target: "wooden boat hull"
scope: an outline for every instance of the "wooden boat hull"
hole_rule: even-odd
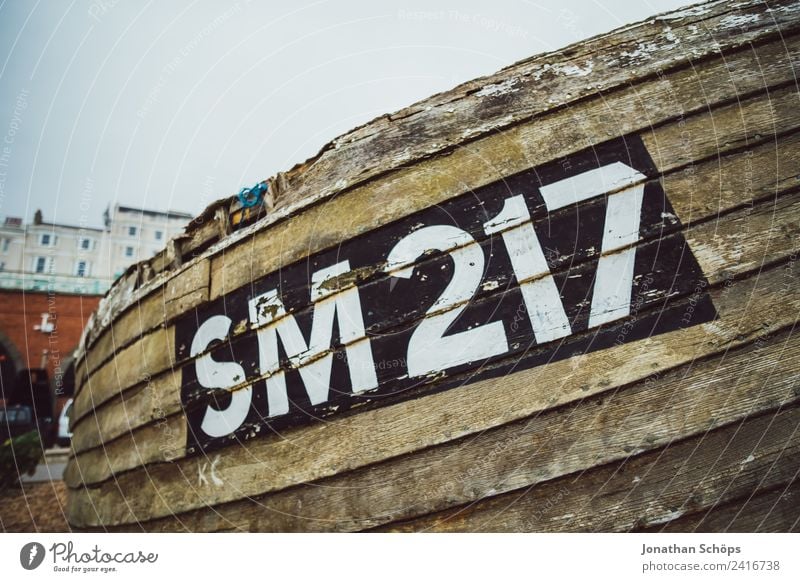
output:
[[[79,361],[72,455],[66,473],[70,524],[79,529],[326,531],[387,530],[475,531],[792,530],[798,520],[798,367],[800,343],[793,332],[800,303],[796,264],[800,218],[800,112],[794,66],[800,45],[800,3],[702,4],[523,62],[373,122],[338,139],[316,158],[268,181],[265,203],[249,209],[233,198],[214,204],[161,254],[126,274],[109,293],[86,332]]]

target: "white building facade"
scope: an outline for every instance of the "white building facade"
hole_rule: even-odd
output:
[[[181,232],[192,217],[188,214],[174,211],[162,212],[116,205],[111,213],[107,212],[105,217],[106,229],[103,249],[103,275],[113,280],[118,277],[133,263],[150,258],[165,247],[167,241],[173,236]]]
[[[20,218],[6,217],[0,228],[0,289],[36,290],[63,293],[97,295],[105,293],[113,282],[132,264],[155,254],[165,246],[167,240],[182,230],[191,218],[189,214],[178,212],[162,212],[117,205],[105,213],[105,228],[94,228],[46,222],[38,210],[31,224],[23,224]]]

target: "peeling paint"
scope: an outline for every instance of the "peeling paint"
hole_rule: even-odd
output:
[[[479,91],[475,93],[476,96],[481,97],[494,96],[512,93],[520,89],[519,84],[520,83],[518,78],[513,77],[501,82],[492,84],[491,84],[483,88]]]
[[[654,53],[669,48],[652,42],[647,43],[639,43],[634,51],[622,51],[621,56],[633,61],[641,63],[650,59],[653,52]]]
[[[117,281],[97,310],[97,315],[87,327],[78,353],[79,361],[86,357],[87,346],[92,346],[106,331],[111,322],[119,319],[119,315],[155,291],[182,270],[167,266],[165,271],[159,268],[152,279],[137,277],[135,272],[127,273]],[[210,246],[203,254],[207,257],[243,241],[313,204],[328,198],[337,191],[364,180],[370,173],[361,169],[356,182],[342,178],[322,186],[318,192],[288,202],[258,222],[237,230]],[[622,30],[657,25],[656,31],[645,31],[650,38],[657,38],[659,28],[664,38],[677,45],[680,41],[671,28],[680,26],[673,21],[691,17],[698,18],[715,12],[720,15],[733,8],[761,7],[761,2],[743,2],[725,5],[724,9],[715,8],[723,2],[713,2],[656,17],[644,24],[634,24]],[[572,70],[573,65],[551,65],[543,60],[563,58],[563,54],[556,53],[535,57],[517,68],[519,76],[500,81],[502,74],[495,75],[483,91],[518,90],[517,80],[523,75],[539,79],[551,68],[566,75],[582,76],[592,63],[587,63]],[[717,29],[751,25],[764,20],[759,14],[770,13],[776,18],[787,18],[780,15],[797,13],[800,3],[795,2],[774,8],[765,6],[758,14],[728,14],[718,21],[708,20]],[[362,136],[380,136],[388,121],[387,116],[355,129],[331,142],[327,150],[336,149]],[[493,119],[491,124],[459,130],[451,139],[458,142],[459,132],[463,139],[471,138],[516,120],[513,114],[500,119]],[[456,98],[439,95],[397,114],[397,120],[401,119],[405,112],[431,111],[442,104],[464,99],[455,91]],[[639,47],[627,52],[630,57],[647,60],[652,43],[640,43]],[[286,172],[293,187],[301,175],[319,158],[315,158],[304,164],[299,164],[297,172]],[[689,24],[682,28],[684,42],[693,35],[707,35],[695,24]],[[709,53],[705,48],[687,47],[686,52],[698,56]],[[412,157],[412,152],[404,150],[399,160],[404,161]],[[437,147],[448,147],[450,141],[435,142]],[[425,151],[433,154],[431,145],[426,143]],[[727,40],[723,44],[727,47],[733,41]]]
[[[681,43],[677,36],[673,32],[671,27],[668,26],[664,28],[664,36],[673,46]]]
[[[558,73],[566,76],[583,77],[587,76],[593,72],[594,68],[592,61],[587,61],[583,67],[571,64],[561,65],[561,64],[552,66],[552,69]]]
[[[721,2],[712,2],[703,5],[695,6],[666,14],[657,16],[655,20],[661,21],[665,21],[677,20],[692,17],[702,16],[710,13],[713,6]]]
[[[758,22],[760,19],[760,14],[748,14],[746,15],[731,15],[726,17],[721,20],[721,25],[728,27],[740,27],[752,23]]]
[[[683,510],[677,509],[679,510],[669,510],[652,517],[647,518],[646,521],[648,525],[659,525],[667,523],[679,518],[683,516],[686,512]]]

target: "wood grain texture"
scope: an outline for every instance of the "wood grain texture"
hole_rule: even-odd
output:
[[[610,113],[644,107],[648,122],[658,124],[659,116],[649,108],[662,109],[659,93],[666,93],[684,115],[692,108],[717,101],[714,79],[726,80],[728,88],[735,87],[738,95],[775,83],[772,76],[786,64],[793,49],[782,41],[796,28],[799,5],[789,2],[772,3],[768,14],[758,2],[705,6],[692,13],[655,19],[552,53],[541,55],[412,106],[396,114],[385,116],[353,131],[329,145],[316,157],[271,181],[283,193],[267,220],[239,235],[241,241],[291,215],[299,209],[331,197],[368,180],[379,178],[388,171],[431,156],[436,151],[447,153],[455,145],[497,132],[537,115],[557,111],[596,91],[604,90],[603,100]],[[130,296],[117,284],[103,307],[116,314],[113,318],[98,317],[87,333],[87,348],[108,334],[109,321],[158,293],[164,277]],[[614,101],[616,87],[625,88],[636,80],[658,78],[661,90],[624,107]],[[776,40],[772,56],[758,55],[758,43]],[[151,261],[150,271],[164,272],[163,253]],[[683,85],[681,75],[702,83],[700,92]],[[331,172],[346,172],[355,163],[359,164],[347,178],[333,181]],[[728,60],[701,67],[696,65],[721,53]],[[602,59],[588,69],[576,62],[596,56]],[[566,124],[565,131],[581,126],[583,141],[590,135],[588,126]],[[751,63],[738,63],[734,55],[738,49],[746,57],[750,51]],[[116,346],[123,347],[137,335],[117,336]],[[638,118],[633,115],[618,120],[625,125]],[[376,139],[387,132],[393,139]],[[363,167],[370,159],[373,163],[368,170]],[[196,228],[209,229],[203,221]],[[619,135],[608,128],[607,135]],[[98,366],[105,359],[98,354]],[[112,352],[104,351],[102,355],[108,358]]]
[[[787,143],[784,156],[767,144],[753,151],[733,156],[721,163],[707,164],[709,175],[705,174],[702,166],[688,178],[681,174],[673,181],[668,179],[665,183],[677,200],[688,202],[697,199],[709,204],[705,197],[697,197],[692,186],[698,180],[705,184],[713,184],[714,169],[723,172],[730,169],[730,185],[721,187],[717,203],[709,205],[717,212],[727,211],[728,205],[745,204],[744,208],[732,214],[720,224],[716,222],[696,223],[687,230],[687,239],[706,273],[724,273],[711,282],[756,268],[763,263],[789,256],[797,249],[796,233],[791,227],[799,218],[800,208],[794,195],[776,201],[771,198],[754,207],[737,197],[749,194],[759,196],[774,189],[772,182],[789,183],[800,169],[796,162],[800,151],[796,147],[797,136]],[[138,390],[131,394],[132,410],[150,409],[150,413],[139,416],[128,412],[127,400],[121,401],[126,404],[119,410],[120,401],[114,400],[109,406],[99,407],[97,413],[86,418],[87,427],[79,431],[73,446],[79,453],[127,433],[136,426],[157,420],[162,420],[178,431],[184,416],[174,416],[182,410],[175,383],[171,378],[172,370],[164,374],[170,379],[164,384],[156,384],[161,395],[157,407],[153,407],[151,390]],[[741,173],[748,171],[743,161],[755,161],[750,189],[735,190],[734,184],[740,183]],[[151,458],[145,445],[136,446],[145,463]],[[97,451],[94,456],[100,455],[97,467],[103,466],[106,455],[103,451]],[[101,440],[99,433],[102,427],[109,427],[108,438]],[[112,449],[125,448],[132,444],[116,443]],[[777,162],[782,169],[776,177],[773,173]],[[142,441],[134,434],[130,434],[130,441]],[[171,388],[172,392],[164,392],[161,388]],[[763,177],[764,183],[757,182],[759,176]],[[102,419],[95,422],[92,416]]]
[[[480,382],[459,388],[457,399],[447,398],[447,392],[343,418],[331,423],[312,426],[294,435],[290,430],[274,439],[262,438],[228,449],[224,455],[179,460],[176,464],[153,464],[149,469],[120,475],[100,487],[75,491],[70,498],[70,521],[76,525],[95,525],[147,519],[281,489],[339,473],[469,435],[557,406],[636,381],[712,353],[745,343],[795,324],[800,297],[794,290],[798,273],[779,267],[740,282],[730,281],[711,293],[721,319],[717,321],[605,351],[593,353],[508,376],[500,381]],[[195,487],[197,476],[204,463],[215,462],[215,473],[225,486]],[[81,481],[75,474],[86,473],[102,459],[81,463],[71,460],[64,478],[73,487]],[[560,378],[561,382],[541,384],[544,378]],[[119,487],[128,494],[123,505]]]
[[[165,321],[170,321],[208,300],[210,276],[210,259],[204,259],[194,262],[175,276],[169,279],[166,284],[164,311]]]
[[[792,334],[800,308],[796,264],[800,241],[800,100],[794,74],[800,43],[800,2],[770,4],[723,2],[648,21],[512,67],[363,126],[335,141],[315,158],[272,180],[268,216],[232,232],[229,204],[218,205],[162,256],[133,268],[118,281],[94,316],[77,359],[78,385],[73,413],[75,454],[66,467],[71,524],[83,528],[224,530],[497,529],[596,529],[717,528],[743,511],[749,528],[760,515],[766,528],[790,528],[791,511],[776,517],[766,509],[770,501],[787,506],[779,488],[792,489],[800,458],[797,427],[800,342]],[[445,382],[464,385],[439,393],[408,392],[407,400],[355,409],[304,427],[269,426],[275,433],[238,442],[207,454],[187,455],[188,418],[206,404],[206,390],[183,402],[182,370],[192,366],[179,318],[233,290],[374,229],[544,163],[557,161],[621,136],[644,141],[676,218],[674,233],[642,227],[639,252],[684,237],[703,272],[673,291],[670,305],[660,310],[656,302],[637,304],[631,320],[701,317],[696,302],[709,292],[719,319],[587,353],[588,332],[579,331],[564,344],[575,347],[571,358],[525,369],[543,349],[486,363],[497,376],[469,383],[466,370],[455,370]],[[589,245],[577,246],[562,266],[547,261],[555,275],[565,277],[590,265]],[[384,333],[417,320],[415,311],[387,312],[372,332]],[[539,511],[571,478],[570,499],[556,510]],[[601,329],[606,339],[630,333],[625,320]],[[383,275],[366,272],[358,284],[366,293]],[[481,305],[504,293],[489,286],[475,300]],[[522,363],[512,375],[502,373],[518,356]],[[247,326],[236,325],[242,340],[247,340]],[[559,212],[545,218],[559,228]]]
[[[624,531],[660,526],[675,531],[691,531],[689,522],[678,522],[683,515],[702,511],[763,489],[784,487],[793,480],[800,468],[800,440],[797,429],[800,418],[800,408],[794,407],[772,411],[751,420],[742,420],[642,455],[633,455],[619,462],[556,479],[541,486],[536,485],[401,524],[386,526],[382,529],[393,531]],[[768,516],[769,510],[748,511],[751,518]]]
[[[689,216],[695,224],[701,219],[719,215],[739,206],[779,194],[797,186],[796,176],[800,174],[800,134],[794,134],[776,143],[767,142],[748,150],[738,152],[700,164],[690,173],[683,172],[669,173],[661,181],[677,215],[682,217]],[[179,413],[181,409],[179,378],[175,379],[173,369],[154,378],[148,387],[126,391],[97,407],[77,425],[81,427],[73,438],[72,447],[78,453],[109,441],[141,425]],[[154,394],[160,395],[157,402],[152,399]],[[698,195],[698,187],[702,188],[703,196]],[[749,187],[741,188],[746,183]]]
[[[797,250],[798,240],[792,226],[800,222],[800,199],[796,193],[777,200],[769,199],[757,205],[745,207],[731,214],[722,223],[710,222],[696,224],[687,228],[686,239],[706,273],[720,273],[709,279],[712,284],[718,284],[728,278],[756,269],[763,264],[791,256]],[[152,389],[138,391],[133,403],[144,401],[151,412],[139,419],[124,407],[102,414],[104,426],[116,426],[116,440],[106,440],[104,446],[93,450],[79,449],[77,463],[88,467],[81,472],[81,478],[89,483],[107,478],[113,473],[134,468],[137,460],[143,464],[163,459],[163,442],[152,443],[135,432],[129,432],[131,424],[129,419],[134,418],[134,427],[157,419],[175,434],[186,434],[180,401],[176,392],[162,393],[156,408],[152,404]],[[89,443],[96,447],[101,444],[96,436],[79,437],[76,442],[81,445]],[[74,487],[81,480],[68,468],[66,480]],[[100,430],[100,423],[89,418],[86,433],[95,433],[94,427]],[[170,451],[170,459],[181,456],[180,451]],[[159,387],[175,387],[174,383],[154,384]],[[137,449],[136,457],[124,453],[131,449]],[[451,399],[457,400],[460,395],[454,394]]]
[[[709,532],[790,532],[800,527],[800,480],[795,476],[800,463],[797,438],[790,433],[800,420],[796,407],[744,421],[673,443],[665,447],[587,471],[571,474],[502,495],[411,520],[392,523],[377,527],[374,531],[422,532],[501,531],[578,531]],[[213,511],[197,510],[176,516],[122,527],[100,528],[115,531],[191,532],[198,531],[268,531],[272,529],[307,530],[331,531],[344,529],[337,514],[316,520],[308,514],[305,495],[298,494],[290,501],[291,490],[281,494],[253,498],[218,506]],[[617,521],[615,511],[620,504],[632,506],[621,524]],[[334,478],[314,484],[320,489],[337,487]],[[723,479],[716,479],[708,470],[709,465],[723,474]],[[275,515],[289,507],[289,515]],[[643,528],[653,521],[662,523]]]
[[[686,151],[691,151],[697,161],[716,156],[749,143],[762,143],[779,128],[787,132],[800,127],[800,110],[797,92],[793,86],[771,91],[768,101],[762,93],[750,99],[691,117],[676,124],[657,128],[643,137],[661,172],[666,173],[685,166]],[[695,175],[697,167],[692,165],[685,169],[683,182],[690,190],[676,192],[675,201],[671,198],[675,189],[668,187],[667,194],[683,223],[698,219],[695,198],[711,212],[715,209],[707,204],[714,198],[696,197],[693,193],[706,184]],[[325,208],[326,218],[302,215],[293,222],[293,239],[304,233],[307,220],[312,231],[323,224],[342,233],[339,243],[351,234],[349,228],[341,228],[352,220],[357,224],[369,223],[368,219],[353,212],[353,208],[366,208],[361,202],[343,209],[349,221],[337,222],[334,205],[342,200],[338,198]],[[744,198],[764,192],[764,174],[758,168],[745,176]],[[421,207],[442,202],[439,198],[432,200],[430,196],[438,196],[439,192],[435,188],[427,190],[407,189],[426,201]],[[263,248],[265,255],[249,257],[247,264],[266,264],[274,253],[281,254],[277,248]],[[267,237],[263,237],[267,244],[293,248],[297,241],[276,242],[280,237],[272,233]],[[151,305],[143,316],[153,320],[157,313],[164,313],[164,305]],[[113,361],[109,361],[99,373],[105,379],[114,367]],[[113,385],[119,392],[136,384],[135,380],[131,383],[118,382]],[[404,201],[402,214],[407,214],[417,207]],[[87,409],[75,407],[75,423],[81,418]],[[99,406],[106,398],[94,397],[94,405]],[[486,164],[487,152],[481,151],[479,158]],[[150,376],[166,369],[166,365],[159,369],[152,369]],[[779,175],[781,182],[791,179],[784,173]],[[311,243],[305,242],[305,252],[311,251]],[[252,241],[254,249],[262,239],[255,239]],[[779,148],[786,151],[792,156],[793,148]],[[463,168],[476,167],[464,161]],[[453,153],[449,162],[456,164]],[[107,391],[107,397],[113,396],[113,391]],[[464,191],[462,186],[453,195]]]
[[[743,404],[738,397],[749,392],[753,410],[761,410],[753,399],[767,398],[773,382],[798,363],[800,341],[785,334],[716,358],[680,368],[638,386],[589,398],[564,409],[552,410],[521,422],[396,460],[253,500],[248,500],[219,507],[212,517],[203,511],[179,517],[183,526],[227,528],[234,524],[254,530],[354,530],[409,517],[439,504],[447,506],[476,500],[475,508],[486,502],[493,510],[510,505],[509,496],[519,497],[524,491],[498,497],[496,502],[476,501],[516,487],[521,482],[539,483],[616,458],[628,458],[671,441],[675,434],[688,435],[692,419],[706,418],[697,428],[701,431],[725,424],[726,409]],[[674,484],[676,496],[689,484],[696,487],[698,473],[716,481],[718,488],[733,486],[730,474],[718,467],[709,472],[709,457],[724,449],[716,439],[702,445],[707,451],[692,458],[697,442],[665,457],[663,452],[651,455],[639,464],[645,467],[654,459],[662,470],[652,482],[655,489],[664,485],[664,480],[674,477],[676,464],[689,473]],[[649,522],[640,511],[652,492],[644,485],[628,510],[637,523],[653,523],[667,511],[653,508]],[[601,486],[608,478],[591,478],[585,474],[588,484],[570,488],[572,495],[612,494]],[[783,446],[792,441],[789,429],[797,427],[797,413],[764,442]],[[800,444],[795,437],[793,455],[780,458],[781,475],[796,472]],[[743,444],[731,443],[729,461],[737,464],[754,452]],[[774,455],[748,466],[748,478],[763,477]],[[748,433],[735,426],[723,434],[765,435],[764,422]],[[539,506],[543,498],[534,495],[528,505],[520,505],[520,515],[528,517],[528,509]],[[630,492],[630,471],[616,484],[620,492]],[[574,497],[560,506],[565,513],[575,510]],[[588,503],[585,513],[595,520],[596,504]],[[730,494],[750,486],[751,481],[742,480]],[[508,529],[539,529],[523,526],[510,520]],[[570,529],[584,529],[587,525],[578,518]],[[177,526],[177,522],[166,520],[156,527]],[[556,488],[543,489],[550,495],[564,486],[562,481]],[[474,529],[494,529],[479,521]],[[624,519],[619,522],[623,528],[634,527]],[[625,513],[620,500],[614,511]],[[643,479],[647,469],[635,469]],[[664,508],[672,501],[665,493]],[[789,389],[791,380],[783,378],[784,385]],[[554,520],[553,529],[565,524]],[[795,389],[786,398],[796,399]]]
[[[84,417],[79,425],[81,429],[74,431],[71,443],[73,454],[97,447],[133,430],[152,423],[161,423],[180,412],[180,374],[171,369],[150,379],[133,390],[124,391]],[[170,421],[170,425],[179,426]]]
[[[543,155],[556,158],[609,137],[631,132],[708,109],[711,104],[721,101],[745,99],[748,93],[794,79],[791,57],[798,49],[798,37],[783,39],[768,35],[766,44],[725,52],[720,45],[724,58],[717,58],[699,67],[692,65],[667,73],[658,68],[653,80],[553,113],[530,124],[513,128],[502,134],[490,136],[470,146],[468,152],[452,152],[443,158],[424,162],[417,170],[403,171],[377,194],[383,194],[383,203],[368,197],[370,211],[359,215],[360,220],[354,224],[352,209],[361,207],[373,187],[357,195],[343,215],[340,225],[345,227],[335,242],[362,232],[366,225],[378,226],[426,204],[431,204],[464,191],[465,187],[476,187],[528,167]],[[140,336],[142,330],[177,312],[165,313],[162,293],[156,285],[150,295],[133,301],[131,310],[123,314],[125,325],[118,325],[115,334],[108,330],[92,346],[92,358],[87,367],[87,372],[106,361],[115,352]],[[447,187],[435,200],[405,200],[410,206],[393,207],[391,190],[410,192],[432,186]],[[304,253],[322,249],[321,231],[311,240],[298,241],[288,238],[283,242],[290,247],[282,252],[289,253],[295,248]],[[476,170],[447,182],[453,166],[449,159],[454,156],[466,158],[466,168],[477,165]],[[283,262],[251,267],[265,273],[291,261],[294,255],[288,254]],[[179,279],[194,266],[188,265],[173,275]],[[788,129],[789,125],[777,119],[773,126]],[[338,203],[333,200],[325,207],[330,214]],[[198,292],[192,299],[199,303],[206,297]],[[475,148],[486,151],[479,156],[471,155]],[[211,290],[210,297],[219,296],[220,290]],[[258,272],[250,272],[248,281],[257,277]],[[353,231],[354,225],[362,230]]]
[[[72,413],[75,423],[92,410],[124,389],[147,381],[151,377],[170,368],[174,363],[174,327],[158,328],[154,331],[143,336],[141,340],[120,351],[114,358],[106,363],[101,369],[90,375],[83,389],[75,395]]]
[[[708,120],[701,113],[690,126],[687,112],[707,112],[712,104],[713,88],[697,82],[687,93],[694,94],[695,104],[679,90],[681,85],[655,87],[651,94],[628,89],[626,102],[616,103],[608,97],[554,114],[462,146],[441,157],[430,158],[364,185],[293,217],[291,221],[275,224],[267,237],[248,237],[245,244],[231,246],[213,258],[210,299],[214,299],[316,251],[334,247],[346,240],[415,211],[441,202],[468,190],[472,190],[545,161],[557,159],[606,140],[654,126],[652,136],[642,135],[660,170],[664,171],[718,154],[728,144],[744,144],[761,136],[775,134],[776,127],[789,129],[797,124],[797,95],[795,85],[778,92],[771,102],[741,94],[728,78],[717,76],[719,99],[741,99],[721,108],[718,114],[723,117],[709,129]],[[679,126],[665,140],[681,144],[661,152],[658,148],[660,124],[677,117]],[[785,63],[778,74],[784,82],[794,82],[792,68]],[[763,78],[753,90],[763,89]]]
[[[720,500],[707,509],[696,512],[655,527],[642,530],[648,532],[689,532],[706,533],[715,532],[738,533],[764,533],[773,532],[778,533],[797,532],[800,527],[800,480],[796,477],[786,485],[782,483],[769,490],[747,491],[745,495],[733,501],[725,503]]]
[[[76,395],[80,394],[90,374],[95,372],[123,350],[160,326],[164,320],[164,302],[163,289],[159,289],[137,302],[113,319],[104,327],[105,331],[95,343],[84,351],[84,355],[76,366]]]

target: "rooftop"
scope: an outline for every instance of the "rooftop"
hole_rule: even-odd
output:
[[[55,228],[62,228],[88,231],[103,232],[103,228],[80,225],[71,225],[58,223],[44,222],[44,221],[38,224],[31,224],[27,227],[35,226],[39,226]]]
[[[136,213],[152,217],[164,217],[170,219],[189,219],[193,218],[193,215],[188,213],[170,210],[168,211],[158,211],[146,209],[142,209],[119,205],[115,208],[118,212],[131,213]]]

